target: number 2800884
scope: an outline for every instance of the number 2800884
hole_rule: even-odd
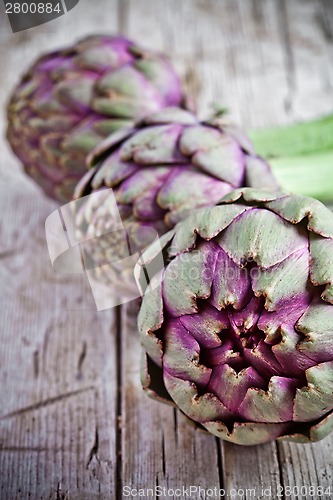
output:
[[[296,497],[305,497],[306,499],[311,498],[319,498],[323,496],[326,498],[333,496],[333,487],[329,486],[325,487],[317,485],[301,486],[292,486],[287,485],[283,486],[277,486],[277,495],[279,498],[282,497],[288,498],[289,497],[295,498]]]
[[[6,3],[5,6],[7,14],[33,14],[37,13],[41,14],[46,13],[50,14],[55,12],[61,14],[63,10],[60,3],[54,5],[51,3],[44,3],[40,2],[36,3],[26,3],[28,2],[21,3],[15,2],[17,3]]]

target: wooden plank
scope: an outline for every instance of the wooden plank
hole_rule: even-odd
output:
[[[122,481],[120,491],[126,491],[125,487],[130,487],[135,489],[160,487],[166,490],[192,486],[200,486],[204,489],[215,487],[220,488],[218,444],[214,437],[189,425],[181,414],[173,408],[150,399],[142,391],[140,380],[140,366],[141,348],[139,344],[137,333],[135,309],[132,304],[122,308],[122,350],[123,354],[122,381],[123,393],[122,408]],[[166,494],[165,498],[173,498],[172,494]]]
[[[289,67],[289,94],[288,107],[290,116],[295,120],[301,121],[332,112],[333,104],[333,39],[332,35],[333,17],[333,8],[331,2],[303,2],[299,0],[288,2],[284,0],[281,4],[282,8],[281,22],[284,26],[284,39],[286,59]],[[287,443],[278,443],[279,458],[282,482],[284,487],[284,493],[287,498],[289,490],[297,498],[307,497],[311,495],[320,497],[318,488],[323,488],[323,493],[320,498],[331,498],[332,492],[324,494],[327,488],[332,487],[333,453],[333,436],[330,435],[319,443],[306,446]]]
[[[123,394],[124,394],[122,423],[123,463],[122,486],[131,485],[135,488],[153,488],[157,485],[167,488],[177,488],[192,485],[199,485],[203,488],[220,485],[219,449],[213,436],[205,435],[188,426],[175,410],[150,400],[142,393],[139,375],[139,357],[140,351],[137,339],[132,336],[131,343],[137,346],[132,355],[128,344],[121,350],[127,354],[123,361],[124,365],[123,376]],[[193,35],[196,28],[192,23],[197,15],[197,5],[193,9],[188,2],[161,2],[144,1],[140,3],[126,1],[122,3],[122,32],[144,44],[147,40],[145,34],[150,33],[149,42],[155,49],[168,52],[187,85],[187,89],[191,92],[192,100],[197,100],[200,85],[197,72],[193,70],[194,60],[194,47],[190,48],[191,38],[187,39],[186,34]],[[186,19],[187,31],[179,28],[179,18]],[[135,319],[132,318],[126,329],[136,331]],[[178,47],[175,36],[180,35],[185,31]],[[150,26],[156,26],[153,31]]]
[[[284,38],[285,58],[288,71],[288,80],[289,94],[287,103],[289,116],[295,121],[304,121],[319,116],[323,116],[331,112],[333,108],[333,68],[332,64],[333,56],[333,40],[332,36],[333,10],[331,2],[293,0],[292,2],[281,0],[280,17],[281,32]]]
[[[210,0],[203,2],[197,0],[171,1],[167,2],[143,0],[139,3],[132,0],[126,0],[123,4],[123,26],[126,32],[143,43],[147,43],[147,34],[155,47],[169,52],[185,82],[187,89],[196,100],[199,112],[203,117],[211,112],[211,103],[216,102],[229,109],[231,118],[247,127],[263,127],[268,125],[288,123],[292,121],[318,116],[333,110],[333,104],[331,98],[332,66],[330,62],[332,58],[331,44],[327,43],[328,22],[326,22],[326,36],[320,24],[326,15],[319,9],[320,2],[312,1],[304,2],[295,0],[288,2],[290,13],[286,13],[284,0],[253,0],[246,2],[239,0]],[[288,19],[300,20],[298,24],[302,35],[297,34],[288,42],[289,31],[286,18],[288,14]],[[312,72],[308,71],[309,66],[316,69]],[[295,57],[295,53],[301,54],[302,58]],[[151,26],[155,27],[152,33]]]
[[[42,197],[38,199],[18,191],[19,200],[25,210],[14,210],[18,203],[18,197],[13,196],[14,188],[8,196],[2,195],[0,204],[2,213],[16,214],[7,221],[6,228],[18,233],[24,227],[26,233],[11,250],[15,253],[2,258],[1,277],[2,328],[0,341],[2,402],[0,418],[0,461],[2,498],[16,498],[15,493],[20,491],[23,498],[55,497],[58,490],[62,492],[82,491],[89,498],[112,490],[116,461],[116,366],[116,337],[109,329],[115,319],[111,310],[98,314],[85,276],[53,275],[45,242],[43,223],[53,205]]]
[[[287,4],[294,11],[291,15],[286,9],[286,2],[254,0],[250,2],[236,1],[182,1],[156,2],[127,0],[123,5],[122,20],[124,30],[131,36],[143,42],[147,33],[151,33],[151,26],[156,27],[150,37],[155,47],[169,52],[197,105],[201,117],[209,112],[209,106],[214,98],[231,108],[230,117],[248,127],[262,127],[268,125],[287,123],[306,116],[297,111],[302,94],[307,102],[306,118],[316,116],[324,112],[317,102],[326,99],[326,113],[333,109],[330,99],[327,107],[327,89],[307,83],[304,64],[298,85],[294,84],[294,72],[298,72],[298,52],[303,50],[304,40],[292,35],[286,23],[298,17],[304,31],[309,28],[315,35],[320,62],[316,51],[307,50],[304,58],[308,67],[314,64],[329,73],[332,67],[325,54],[330,53],[322,32],[314,27],[313,11],[319,8],[317,2],[307,2],[303,13],[299,11],[304,2],[291,1]],[[239,492],[234,498],[251,498],[251,490],[255,489],[257,499],[276,495],[280,488],[288,483],[281,450],[285,445],[268,444],[260,447],[241,448],[227,443],[220,443],[223,459],[219,461],[216,449],[211,445],[209,454],[214,454],[214,463],[218,463],[220,482],[229,492],[233,489]],[[156,456],[149,469],[141,473],[144,477],[138,482],[131,472],[123,474],[136,484],[147,485],[151,470],[156,474],[156,460],[160,460],[161,446],[156,450],[156,445],[160,440],[160,433],[152,439],[150,435],[156,433],[156,425],[152,420],[148,428],[150,456]],[[129,412],[131,424],[131,436],[141,435],[140,422],[148,420],[132,401],[124,400],[124,413]],[[290,467],[298,478],[299,458],[294,455]],[[169,411],[165,410],[159,421],[168,426],[170,437],[172,430],[172,419],[168,424],[165,417]],[[128,419],[124,418],[123,427],[123,436],[126,442]],[[211,472],[211,463],[202,465],[205,473]],[[330,469],[332,461],[326,450],[324,455]],[[184,476],[185,484],[190,484],[190,476]],[[327,451],[330,441],[329,437],[324,445]],[[193,454],[189,453],[187,460],[192,462]],[[307,465],[303,460],[302,467],[306,469]],[[288,449],[295,450],[292,444]],[[134,445],[140,448],[136,440]],[[215,486],[214,480],[209,486]],[[178,484],[176,478],[173,484]]]
[[[236,446],[230,443],[221,443],[221,447],[223,451],[223,462],[224,468],[223,472],[225,489],[233,499],[240,500],[244,498],[254,499],[269,498],[277,498],[278,488],[281,488],[278,458],[275,443],[268,443],[264,445],[244,447]]]
[[[138,2],[127,0],[126,30],[132,36],[144,42],[149,32],[155,47],[169,52],[185,82],[187,89],[196,101],[200,116],[206,116],[211,113],[213,102],[227,107],[233,120],[249,127],[289,122],[284,106],[287,91],[287,78],[283,48],[280,37],[280,28],[277,15],[278,5],[276,1],[260,1],[210,0],[203,2],[199,0],[170,1],[166,2],[145,0]],[[150,26],[155,26],[152,35]],[[145,16],[139,15],[144,10]]]
[[[114,494],[116,468],[117,388],[115,382],[117,377],[116,340],[117,320],[113,311],[97,312],[86,277],[55,274],[51,267],[45,240],[44,220],[56,207],[55,203],[45,198],[42,193],[21,171],[19,163],[2,142],[0,168],[3,181],[0,187],[1,227],[0,254],[1,305],[0,354],[1,363],[0,380],[2,391],[0,418],[0,498],[78,498],[82,499],[109,498]],[[82,0],[79,6],[64,17],[35,29],[13,35],[6,26],[2,25],[2,68],[0,86],[0,107],[4,107],[11,89],[20,74],[41,52],[63,46],[84,35],[98,31],[117,30],[117,1],[100,1],[98,10],[90,1]],[[1,119],[0,127],[2,136],[6,125]]]
[[[256,89],[258,98],[262,96],[262,89],[258,88],[259,76],[250,71],[250,61],[257,69],[265,66],[257,52],[263,44],[251,38],[258,27],[253,25],[254,15],[250,19],[250,29],[247,24],[244,2],[209,2],[186,2],[180,2],[161,2],[144,2],[145,15],[140,17],[138,11],[143,5],[128,1],[124,28],[129,35],[140,39],[151,24],[158,27],[154,32],[154,46],[171,53],[179,71],[190,84],[188,88],[201,113],[207,112],[214,95],[223,97],[230,107],[234,118],[252,125],[256,117],[258,126],[260,117],[275,123],[275,114],[281,115],[281,111],[274,109],[279,100],[270,99],[271,107],[266,114],[258,113],[258,100],[252,99],[246,107],[242,105],[247,99],[250,84]],[[184,459],[178,456],[171,410],[161,409],[154,403],[133,403],[132,398],[124,403],[123,435],[125,448],[135,445],[135,450],[127,455],[135,460],[124,472],[124,481],[143,487],[152,484],[152,475],[156,477],[156,467],[164,470],[171,465],[173,471],[169,480],[161,482],[164,474],[160,474],[159,484],[177,486],[198,484],[205,488],[224,487],[227,492],[254,487],[259,495],[259,489],[279,485],[279,466],[275,444],[257,448],[255,455],[251,449],[245,450],[230,444],[226,445],[209,436],[200,436],[203,461],[198,469],[198,456],[194,453],[197,433],[189,427],[186,432],[193,444],[185,442],[182,449]],[[266,12],[267,26],[264,36],[277,47],[274,53],[278,67],[270,75],[279,74],[286,88],[282,49],[279,43],[277,26],[272,8]],[[163,435],[168,437],[165,442],[169,443],[171,460],[166,460],[164,467],[160,462],[163,455]],[[150,466],[142,471],[139,481],[132,471],[141,468],[145,461],[139,456],[146,457]],[[241,11],[244,19],[241,30],[237,31],[237,20]],[[137,384],[137,374],[128,373],[132,384]],[[151,418],[158,412],[159,428]],[[271,88],[271,79],[267,77],[265,91]],[[148,447],[140,444],[143,439],[149,439]],[[143,434],[141,422],[149,431]],[[281,96],[280,108],[284,109],[282,103],[284,96]],[[124,394],[128,394],[128,387],[124,386]],[[135,366],[133,358],[129,366]],[[126,432],[130,424],[132,432]],[[228,79],[232,80],[232,85],[228,85]],[[251,463],[251,473],[247,467]],[[139,385],[135,394],[139,394]],[[186,465],[180,467],[183,460]],[[133,436],[138,436],[133,443]],[[243,498],[242,493],[236,498]]]
[[[333,439],[330,435],[329,437],[317,443],[304,446],[305,445],[284,442],[278,444],[281,467],[281,476],[283,480],[285,497],[290,497],[298,499],[314,497],[328,500],[332,498],[333,472]]]

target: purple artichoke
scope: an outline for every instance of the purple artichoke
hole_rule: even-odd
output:
[[[182,109],[169,107],[149,116],[139,123],[136,127],[113,134],[95,150],[90,159],[91,163],[97,165],[88,172],[79,184],[75,194],[76,198],[99,192],[99,196],[80,205],[80,211],[76,220],[77,234],[78,241],[87,240],[86,235],[103,234],[103,227],[112,230],[112,215],[109,208],[110,200],[106,188],[113,188],[119,211],[124,224],[134,232],[139,243],[145,241],[144,233],[146,226],[155,229],[160,236],[199,207],[214,205],[225,195],[237,187],[248,186],[259,188],[276,189],[277,185],[267,163],[256,155],[249,140],[240,130],[223,124],[218,118],[202,123],[191,113]],[[96,265],[96,272],[103,276],[103,265],[115,260],[115,253],[119,252],[119,259],[126,255],[113,232],[99,240],[93,240],[85,244],[86,253]],[[103,279],[112,282],[126,282],[117,268],[113,274],[109,266]]]
[[[144,296],[138,320],[141,341],[145,354],[143,385],[149,395],[173,404],[197,425],[223,439],[242,445],[253,445],[281,438],[301,442],[317,441],[327,435],[333,428],[333,215],[323,204],[311,198],[251,189],[239,189],[226,196],[218,206],[199,210],[161,238],[167,257],[167,265],[151,282]],[[146,272],[154,262],[157,251],[153,244],[144,255]],[[139,278],[143,266],[138,264]]]
[[[86,171],[85,162],[87,154],[109,134],[118,129],[129,125],[132,121],[171,105],[181,105],[183,98],[180,82],[168,60],[162,55],[144,50],[123,37],[101,36],[91,36],[68,48],[48,54],[40,58],[25,75],[14,91],[8,107],[8,138],[13,150],[22,162],[27,173],[32,176],[48,195],[61,201],[71,200],[75,185]]]

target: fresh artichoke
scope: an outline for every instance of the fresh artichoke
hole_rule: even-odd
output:
[[[132,121],[169,105],[181,105],[183,98],[180,82],[170,63],[163,55],[145,50],[123,37],[101,36],[91,36],[68,48],[48,54],[40,58],[25,75],[14,91],[8,107],[8,131],[7,136],[13,150],[22,162],[27,173],[32,176],[48,195],[61,201],[66,201],[71,199],[75,185],[86,171],[85,162],[86,155],[103,139],[113,131],[129,125]]]
[[[78,242],[112,230],[112,213],[110,209],[110,198],[107,188],[113,188],[122,222],[135,234],[136,247],[143,247],[146,240],[145,233],[147,227],[153,228],[160,236],[198,208],[215,204],[226,194],[239,186],[276,189],[277,184],[267,163],[256,155],[250,142],[243,132],[231,126],[224,125],[219,118],[202,123],[190,112],[180,108],[170,107],[146,117],[136,127],[113,134],[96,148],[90,159],[92,165],[96,164],[79,183],[75,193],[76,198],[98,193],[97,197],[88,197],[87,202],[81,204],[76,220],[76,235]],[[85,243],[86,260],[95,263],[97,278],[115,284],[128,283],[133,274],[133,268],[128,268],[128,277],[124,280],[124,274],[115,266],[108,266],[105,272],[104,265],[116,260],[115,253],[119,252],[119,260],[126,257],[126,251],[115,236],[114,231]]]
[[[148,394],[176,406],[195,424],[221,438],[242,445],[254,445],[281,438],[301,442],[317,441],[327,435],[333,427],[333,214],[318,201],[307,197],[249,189],[239,189],[229,194],[217,206],[199,210],[162,237],[167,265],[151,282],[144,295],[138,319],[141,342],[145,352],[142,381]],[[153,263],[157,252],[153,245],[142,255],[146,265],[137,265],[136,271],[139,281]]]

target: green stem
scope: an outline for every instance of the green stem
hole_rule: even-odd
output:
[[[294,193],[314,197],[324,202],[333,201],[333,150],[331,151],[305,156],[280,158],[270,160],[271,167],[278,181],[283,188]]]
[[[333,114],[322,118],[310,121],[286,126],[255,130],[249,132],[250,137],[254,143],[259,154],[267,158],[285,157],[306,155],[333,149]]]
[[[249,135],[253,142],[257,153],[268,159],[275,175],[283,188],[294,193],[315,197],[324,202],[333,201],[333,115],[321,119],[294,125],[269,129],[249,131]]]

